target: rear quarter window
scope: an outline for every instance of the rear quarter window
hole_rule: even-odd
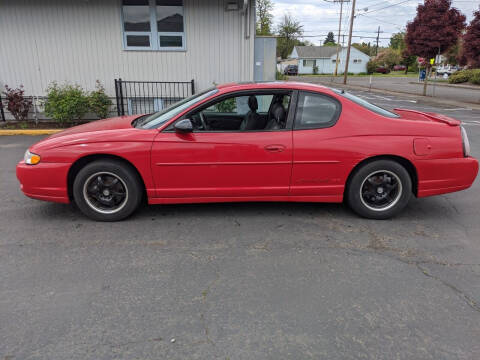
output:
[[[341,111],[341,105],[337,100],[329,96],[315,93],[304,92],[300,92],[298,98],[295,120],[295,129],[314,129],[330,127],[334,125],[338,119]]]

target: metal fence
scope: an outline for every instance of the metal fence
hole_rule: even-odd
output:
[[[127,115],[149,113],[162,110],[164,108],[195,93],[195,87],[194,80],[183,82],[166,82],[144,81],[125,81],[120,78],[115,80],[116,103],[118,115]]]
[[[3,106],[3,102],[2,97],[0,92],[0,118],[4,123],[6,120]]]

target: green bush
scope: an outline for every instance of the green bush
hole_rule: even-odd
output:
[[[472,72],[472,76],[470,78],[470,82],[473,84],[480,85],[480,70],[473,70]]]
[[[473,75],[471,70],[462,70],[454,73],[449,77],[448,82],[452,84],[464,83],[469,81],[472,76]]]
[[[370,60],[367,64],[367,73],[369,74],[373,74],[378,66],[377,62],[373,60]]]
[[[112,102],[105,92],[105,88],[102,85],[98,79],[96,82],[96,90],[91,92],[88,96],[88,100],[89,110],[97,115],[100,119],[107,118]]]
[[[63,125],[68,122],[82,118],[89,109],[89,101],[88,97],[80,86],[67,84],[60,86],[55,82],[51,83],[47,89],[47,97],[44,104],[45,108],[45,114],[55,120],[61,125]]]
[[[287,75],[286,75],[281,72],[277,70],[276,73],[276,80],[287,80],[288,76],[287,78]]]
[[[318,66],[314,66],[313,69],[313,74],[316,75],[318,74]]]

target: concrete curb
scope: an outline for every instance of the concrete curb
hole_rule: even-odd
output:
[[[57,133],[62,131],[65,129],[0,129],[0,136],[24,135],[28,135],[32,136],[39,135],[49,135]]]
[[[457,84],[453,84],[437,82],[436,81],[435,86],[440,86],[454,88],[466,89],[477,90],[477,91],[480,90],[480,86],[468,85]],[[423,85],[423,83],[413,82],[409,82],[409,84],[418,85],[424,86]],[[434,85],[432,84],[435,83],[430,80],[428,84],[430,85]]]

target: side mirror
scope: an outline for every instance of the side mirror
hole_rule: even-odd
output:
[[[193,125],[190,119],[185,119],[178,121],[174,126],[175,130],[178,132],[184,133],[188,133],[193,132]]]

